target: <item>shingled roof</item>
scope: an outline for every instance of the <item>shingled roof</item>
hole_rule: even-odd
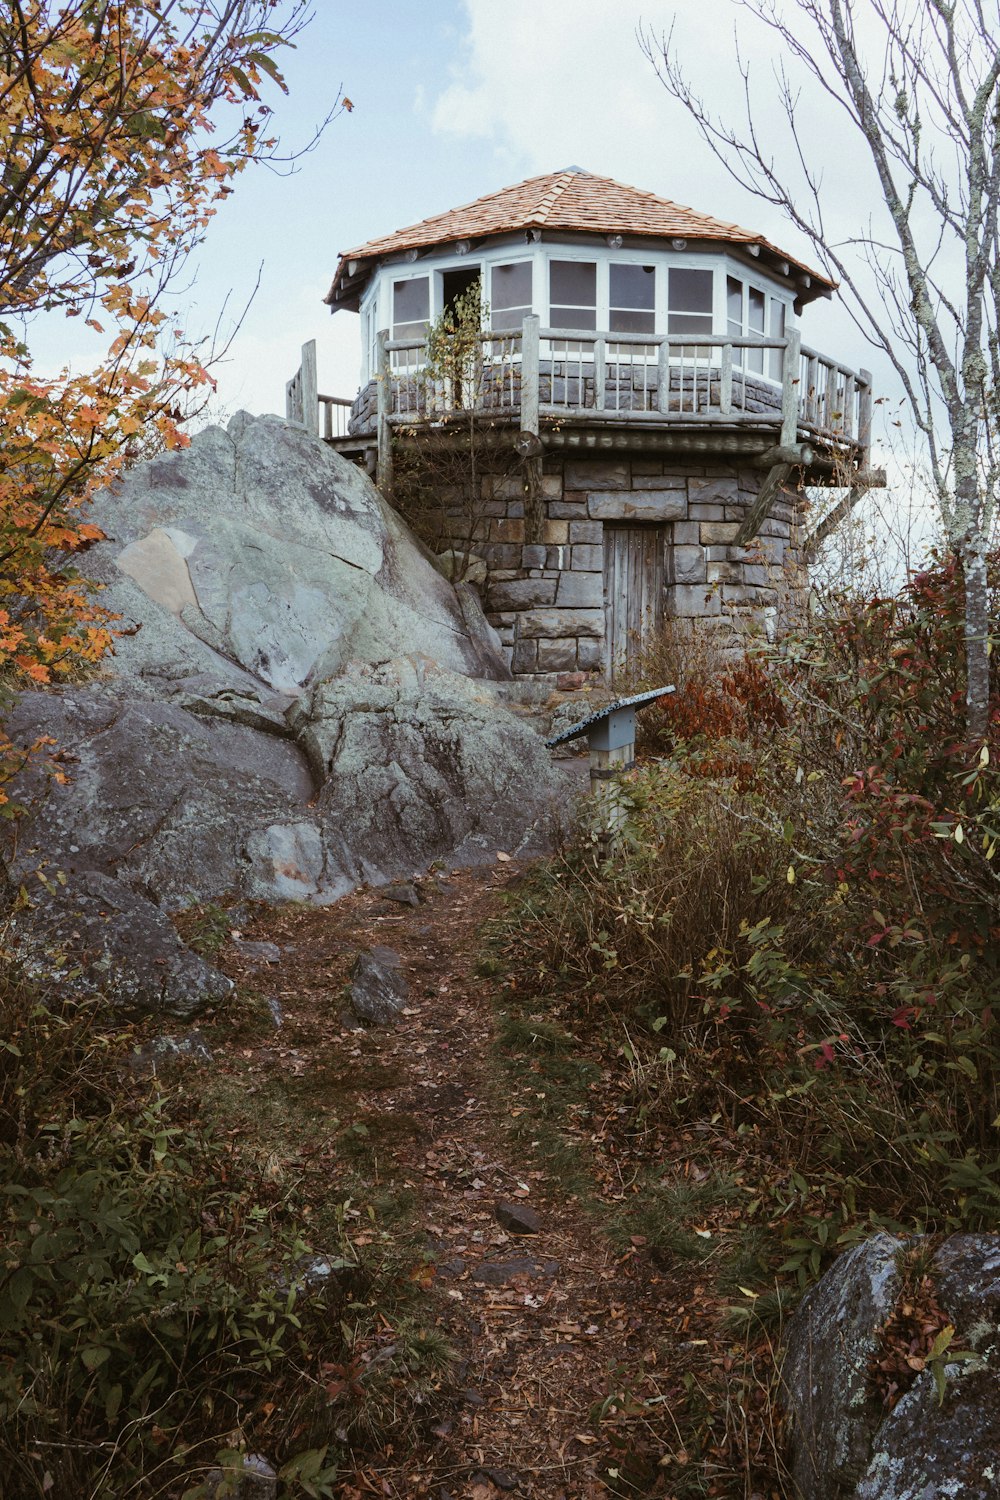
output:
[[[356,304],[360,282],[366,281],[373,262],[385,256],[466,239],[476,239],[530,229],[663,239],[678,238],[759,247],[811,279],[815,296],[833,288],[829,279],[776,247],[759,234],[700,213],[649,192],[573,167],[561,171],[531,178],[342,253],[326,302],[332,306]]]

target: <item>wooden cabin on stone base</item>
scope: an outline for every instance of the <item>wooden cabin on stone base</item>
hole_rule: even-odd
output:
[[[714,619],[738,635],[774,634],[805,598],[806,486],[844,486],[847,504],[877,478],[868,471],[871,377],[803,344],[797,319],[810,301],[833,292],[832,283],[758,235],[576,167],[520,183],[342,254],[326,302],[361,314],[362,384],[355,399],[318,395],[313,344],[288,389],[288,413],[372,471],[389,498],[400,470],[434,473],[442,453],[461,456],[475,439],[478,465],[475,495],[441,494],[442,540],[454,556],[479,558],[485,606],[518,676],[585,671],[619,678],[666,620]],[[482,325],[460,371],[428,376],[427,331],[472,288],[481,299]]]

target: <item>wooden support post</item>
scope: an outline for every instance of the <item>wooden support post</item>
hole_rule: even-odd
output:
[[[872,396],[872,376],[868,370],[861,369],[858,374],[862,383],[859,395],[858,424],[857,440],[859,448],[859,459],[858,466],[860,470],[865,471],[869,468],[873,401]]]
[[[319,437],[319,409],[316,340],[311,340],[302,346],[301,387],[302,420],[307,432],[314,437]]]
[[[539,434],[540,321],[537,315],[529,314],[523,319],[521,358],[521,401],[520,424],[522,432],[537,438]],[[540,449],[524,458],[525,539],[528,544],[540,544],[544,529],[544,500],[542,486],[542,454]]]
[[[733,541],[734,546],[746,546],[756,536],[768,513],[771,504],[781,487],[787,480],[791,472],[792,465],[781,463],[773,466],[764,478],[756,500],[741,525]]]
[[[380,330],[377,335],[377,439],[378,451],[376,475],[376,486],[385,498],[390,498],[393,480],[392,433],[389,418],[392,401],[391,370],[387,345],[389,338],[388,330]]]
[[[529,314],[523,319],[521,362],[521,410],[520,425],[522,431],[530,432],[537,436],[539,432],[539,341],[540,320],[537,315]]]
[[[597,811],[601,838],[606,848],[618,835],[627,818],[619,776],[634,764],[636,745],[632,742],[612,749],[596,749],[591,746],[589,753],[590,787]]]
[[[598,336],[594,345],[594,410],[604,411],[606,403],[607,359],[607,350],[606,341],[603,336]],[[581,390],[581,404],[585,404],[583,400],[583,394]]]
[[[733,369],[733,345],[728,343],[723,346],[720,380],[720,399],[719,410],[722,415],[730,415],[732,408]]]
[[[657,409],[659,413],[665,414],[669,412],[669,365],[670,349],[669,342],[665,339],[659,344],[658,357]]]
[[[783,364],[782,407],[782,423],[779,443],[780,447],[791,448],[796,444],[799,419],[801,338],[797,329],[790,329],[786,335]]]

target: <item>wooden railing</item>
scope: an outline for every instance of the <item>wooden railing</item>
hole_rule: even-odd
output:
[[[300,368],[286,384],[286,419],[304,427],[311,435],[328,440],[347,436],[353,401],[349,398],[326,395],[318,392],[316,342],[313,340],[302,346]]]
[[[542,418],[636,424],[735,425],[779,429],[778,444],[787,450],[814,436],[858,450],[863,467],[870,440],[872,400],[870,374],[853,370],[801,344],[797,329],[779,338],[700,334],[697,338],[542,327],[538,316],[528,315],[519,330],[482,330],[479,349],[442,378],[428,374],[424,339],[391,340],[387,331],[379,332],[375,418],[381,476],[388,485],[391,428],[435,423],[468,409],[496,414],[524,431],[537,434]],[[348,399],[318,395],[314,343],[304,345],[302,366],[286,389],[286,413],[315,434],[329,439],[347,435]]]

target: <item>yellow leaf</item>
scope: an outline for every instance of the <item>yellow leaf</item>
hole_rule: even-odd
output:
[[[790,885],[795,883],[796,877],[794,867],[791,863],[788,867],[786,874],[786,880]]]

